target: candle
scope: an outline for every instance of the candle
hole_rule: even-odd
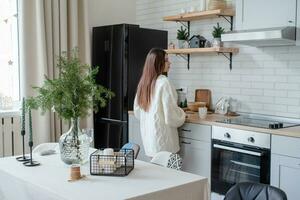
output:
[[[29,142],[33,143],[31,142],[33,142],[32,135],[32,121],[31,110],[29,107]]]
[[[22,132],[25,131],[25,99],[23,96],[22,103],[22,108],[21,123],[22,123],[21,126],[21,130]]]

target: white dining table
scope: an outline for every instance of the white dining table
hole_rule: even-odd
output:
[[[200,176],[159,166],[146,162],[135,160],[135,167],[131,173],[124,177],[100,176],[92,176],[89,172],[89,163],[82,166],[81,169],[82,174],[86,175],[86,178],[72,182],[68,182],[70,175],[70,167],[61,161],[59,154],[44,156],[34,155],[34,159],[40,162],[41,166],[31,167],[25,167],[13,157],[0,158],[0,200],[118,200],[122,199],[139,200],[157,200],[161,199],[166,200],[207,200],[209,195],[208,179]]]

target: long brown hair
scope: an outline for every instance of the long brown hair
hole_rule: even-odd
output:
[[[139,82],[137,90],[137,102],[140,107],[145,111],[148,111],[149,108],[151,103],[151,97],[154,90],[155,84],[158,77],[160,75],[163,73],[165,66],[165,58],[166,52],[162,49],[156,48],[152,48],[149,52],[146,58],[143,70],[143,73]]]

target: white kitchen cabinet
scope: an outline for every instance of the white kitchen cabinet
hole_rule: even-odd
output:
[[[180,141],[180,154],[183,160],[183,169],[181,170],[188,172],[200,175],[208,178],[210,183],[211,160],[211,126],[196,124],[187,123],[179,129]]]
[[[183,166],[182,170],[188,172],[195,174],[196,174],[209,178],[209,182],[210,180],[210,165],[211,159],[210,154],[210,144],[208,143],[190,139],[184,138],[180,138],[180,148],[181,146],[180,155],[182,156],[183,160]]]
[[[147,162],[151,160],[150,159],[149,157],[145,155],[145,153],[141,137],[140,128],[140,124],[139,120],[134,117],[134,115],[129,115],[129,121],[128,119],[129,127],[129,134],[128,132],[129,142],[131,142],[140,145],[140,150],[137,159],[142,160]]]
[[[287,198],[290,200],[299,200],[300,194],[299,185],[300,187],[300,159],[295,158],[291,157],[274,154],[272,154],[271,171],[271,185],[275,186],[281,189],[287,194]]]
[[[271,185],[278,187],[286,193],[289,200],[298,200],[300,196],[300,192],[299,188],[300,182],[300,153],[299,155],[300,138],[295,138],[289,137],[272,135],[272,145],[271,152],[272,150],[271,161]]]
[[[291,26],[296,26],[296,18],[297,0],[262,0],[236,0],[236,25],[235,30],[246,30],[257,29],[278,27]]]

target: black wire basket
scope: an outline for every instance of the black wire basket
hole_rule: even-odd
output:
[[[114,155],[103,155],[103,149],[100,149],[91,154],[90,159],[90,174],[92,175],[107,176],[127,176],[134,168],[134,151],[131,149],[124,149],[116,150],[114,151]]]

